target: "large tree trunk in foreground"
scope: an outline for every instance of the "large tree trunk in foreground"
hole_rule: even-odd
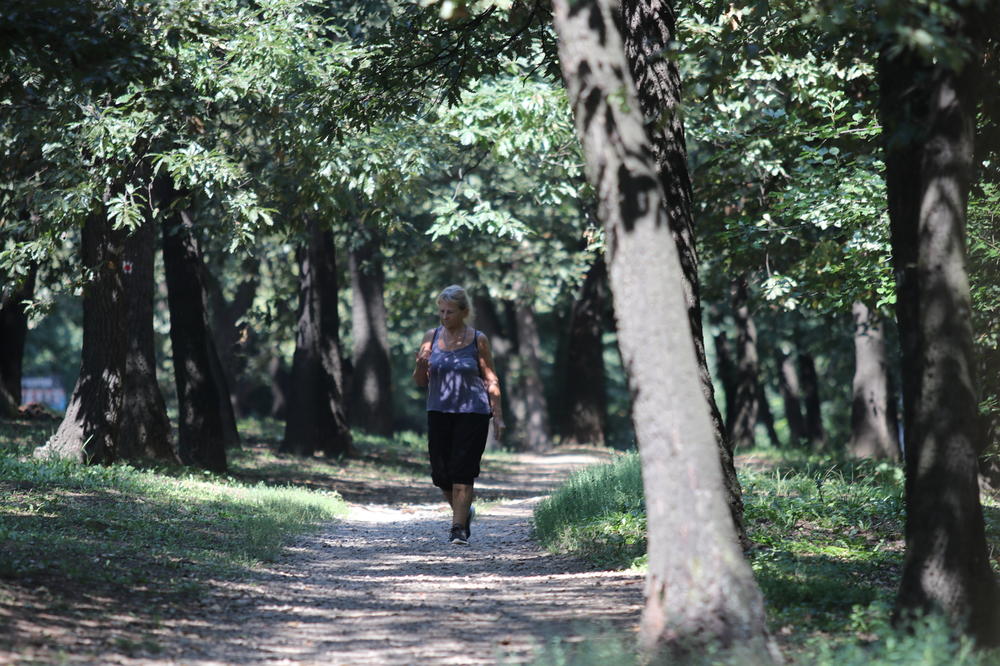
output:
[[[167,461],[177,460],[171,442],[171,427],[167,415],[165,403],[157,378],[153,322],[154,308],[154,268],[157,230],[151,215],[126,239],[124,258],[125,266],[124,279],[128,326],[128,353],[126,362],[125,393],[119,450],[121,459],[133,461],[148,459]]]
[[[727,426],[730,440],[734,448],[752,448],[755,443],[755,426],[758,420],[758,388],[759,362],[757,350],[757,333],[750,311],[747,281],[744,276],[732,282],[732,306],[737,331],[734,403],[731,411],[727,415]]]
[[[881,117],[886,148],[886,176],[894,267],[897,278],[897,316],[902,349],[906,483],[906,554],[897,605],[898,617],[905,619],[910,613],[940,609],[958,626],[987,645],[1000,642],[1000,594],[989,562],[979,493],[977,459],[983,447],[978,417],[969,287],[965,269],[965,219],[973,164],[977,77],[982,36],[976,33],[995,22],[961,2],[947,2],[957,20],[951,39],[970,39],[970,57],[960,72],[950,67],[946,57],[931,63],[906,48],[895,54],[890,43],[879,59]]]
[[[568,333],[566,337],[564,395],[560,431],[565,443],[586,443],[603,446],[605,442],[605,430],[607,418],[607,404],[602,339],[604,314],[607,298],[607,270],[602,256],[594,262],[589,270],[569,315]]]
[[[577,0],[554,0],[555,20],[562,69],[586,159],[587,173],[599,197],[598,213],[605,226],[610,283],[614,298],[621,350],[633,397],[633,419],[642,461],[648,520],[649,565],[641,633],[642,643],[648,651],[695,651],[708,645],[738,648],[764,662],[770,655],[761,594],[740,548],[729,509],[710,410],[704,396],[699,365],[692,336],[677,249],[672,237],[658,172],[644,128],[610,0]]]
[[[681,266],[687,316],[692,332],[702,389],[710,411],[731,513],[741,542],[745,546],[750,545],[744,529],[742,493],[734,466],[733,447],[717,404],[704,346],[697,257],[691,207],[692,199],[683,122],[678,112],[681,95],[680,75],[674,61],[665,56],[676,37],[674,7],[666,0],[621,0],[624,29],[624,48],[657,167],[657,173],[664,196],[662,200]]]
[[[854,325],[855,369],[852,387],[852,414],[851,419],[852,433],[848,448],[851,455],[861,458],[899,459],[899,450],[896,424],[892,418],[890,387],[884,335],[880,317],[860,301],[854,303],[852,307]]]
[[[299,252],[299,317],[292,371],[290,396],[284,438],[280,447],[282,452],[309,456],[320,450],[330,457],[352,454],[352,440],[344,408],[339,337],[338,287],[333,236],[331,232],[322,230],[317,220],[309,219],[308,224],[308,242]]]
[[[387,436],[393,433],[393,414],[391,388],[391,370],[388,337],[387,314],[384,297],[384,278],[383,263],[378,236],[375,231],[367,230],[368,235],[351,248],[349,258],[352,293],[353,380],[349,413],[351,424],[367,432]]]
[[[81,369],[64,417],[58,429],[45,445],[35,450],[36,457],[58,457],[89,463],[110,463],[116,459],[122,417],[123,391],[128,341],[125,294],[122,279],[122,256],[124,248],[124,231],[114,230],[106,209],[87,216],[82,232],[82,264],[87,269],[93,271],[93,278],[86,282],[83,291],[83,344]]]
[[[185,464],[196,464],[212,471],[223,472],[227,467],[225,448],[239,441],[231,409],[228,389],[220,372],[208,318],[201,251],[193,234],[193,225],[187,210],[172,210],[163,221],[163,256],[171,324],[170,329],[179,411],[179,456]],[[169,211],[180,197],[169,182],[162,178],[155,185],[160,208]]]
[[[18,408],[22,399],[21,383],[24,351],[27,334],[28,318],[24,302],[33,298],[37,271],[37,266],[31,266],[27,274],[12,284],[6,284],[0,293],[0,417],[16,418],[19,414]]]

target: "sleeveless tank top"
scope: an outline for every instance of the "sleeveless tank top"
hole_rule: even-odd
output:
[[[450,413],[467,413],[490,414],[491,410],[484,382],[480,376],[478,345],[478,331],[474,331],[473,341],[464,347],[454,350],[441,350],[437,342],[440,326],[433,335],[428,390],[427,411],[436,411]]]

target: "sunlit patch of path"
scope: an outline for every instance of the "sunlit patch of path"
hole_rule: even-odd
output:
[[[553,456],[525,460],[504,477],[483,476],[479,487],[485,496],[494,491],[515,499],[490,506],[474,523],[470,547],[452,546],[446,540],[450,520],[442,503],[406,505],[353,505],[348,517],[296,545],[286,558],[245,582],[220,585],[203,624],[191,622],[181,636],[161,637],[165,651],[157,663],[368,664],[464,664],[517,663],[554,636],[577,637],[597,627],[634,631],[641,604],[642,577],[634,572],[598,572],[573,559],[544,553],[529,539],[531,512],[542,496],[527,493],[549,490],[571,468],[593,461],[588,456]],[[428,498],[434,498],[434,489],[428,485]]]

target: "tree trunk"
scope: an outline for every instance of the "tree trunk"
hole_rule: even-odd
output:
[[[586,160],[587,174],[598,195],[598,211],[606,229],[606,252],[622,354],[633,398],[633,419],[642,461],[648,520],[649,566],[640,640],[648,651],[695,651],[706,646],[738,647],[762,662],[770,656],[761,596],[738,542],[726,496],[710,409],[706,403],[698,358],[688,317],[680,262],[670,228],[658,172],[641,117],[610,0],[577,0],[554,0],[554,11],[562,70]]]
[[[215,472],[224,472],[227,468],[225,449],[238,439],[227,388],[220,372],[208,318],[201,251],[193,234],[193,225],[188,211],[172,209],[182,198],[166,178],[159,178],[154,185],[154,193],[160,209],[168,212],[162,226],[163,256],[170,314],[170,335],[179,411],[179,430],[178,455],[185,464],[195,464]]]
[[[351,424],[364,431],[389,437],[393,431],[393,416],[387,314],[384,297],[384,272],[379,240],[376,231],[366,230],[367,236],[352,247],[348,257],[352,290],[352,309],[351,314],[354,368],[349,415]]]
[[[607,272],[603,258],[599,257],[590,268],[570,312],[565,354],[565,378],[563,392],[562,424],[560,430],[565,443],[585,443],[604,446],[607,415],[607,403],[602,339],[604,314],[607,303]]]
[[[344,408],[339,334],[338,285],[332,232],[322,230],[316,219],[308,219],[308,242],[299,252],[299,315],[286,426],[280,451],[308,457],[321,450],[330,458],[353,453],[352,439]]]
[[[514,336],[516,332],[516,325],[512,323],[513,316],[502,318],[493,301],[488,295],[476,294],[474,297],[475,325],[489,338],[496,372],[501,383],[501,398],[505,403],[504,412],[506,424],[509,432],[518,432],[518,414],[526,412],[522,396],[515,390],[514,372],[511,367],[511,359],[517,356],[517,342]],[[494,439],[492,427],[487,442],[487,450],[494,450],[500,447],[501,443]]]
[[[275,355],[268,361],[267,370],[271,381],[270,386],[272,399],[271,403],[270,416],[277,419],[286,420],[287,416],[288,396],[290,392],[290,377],[284,360],[280,357]]]
[[[127,312],[122,275],[122,255],[124,248],[124,231],[114,229],[105,209],[87,216],[81,237],[83,267],[93,273],[83,287],[83,344],[81,369],[64,417],[56,432],[45,445],[35,450],[36,457],[69,459],[86,463],[110,463],[116,459],[122,418],[123,390],[128,345]]]
[[[692,331],[702,390],[709,407],[733,521],[742,544],[750,546],[744,528],[742,493],[734,466],[733,447],[716,401],[704,345],[697,257],[691,207],[692,198],[683,122],[678,112],[681,96],[680,76],[674,61],[665,56],[676,37],[674,10],[669,0],[622,0],[621,7],[624,29],[624,49],[657,168],[657,175],[664,195],[662,201],[681,267],[687,317]]]
[[[546,451],[552,447],[551,431],[549,426],[548,405],[541,376],[540,341],[533,307],[527,302],[518,302],[516,306],[515,314],[519,347],[518,351],[519,371],[518,390],[523,400],[523,413],[518,415],[518,441],[521,449],[535,452]]]
[[[736,354],[736,377],[733,409],[728,413],[727,426],[730,440],[735,448],[752,448],[755,443],[754,427],[758,419],[758,387],[759,365],[756,342],[756,329],[750,313],[747,282],[745,277],[740,277],[732,282],[732,305],[737,331]]]
[[[1000,594],[989,563],[977,475],[977,459],[984,443],[979,432],[969,288],[965,267],[965,216],[973,165],[978,73],[982,41],[978,32],[995,20],[978,14],[974,4],[948,2],[955,13],[952,39],[968,39],[970,58],[959,71],[951,67],[947,57],[929,61],[905,48],[894,54],[895,44],[888,44],[879,59],[880,107],[886,151],[886,177],[894,267],[897,280],[897,318],[902,350],[906,484],[906,554],[897,605],[897,618],[907,619],[912,612],[943,610],[955,624],[986,645],[1000,642]]]
[[[153,323],[154,309],[154,268],[157,230],[151,214],[126,240],[124,256],[124,284],[128,323],[128,349],[125,378],[125,393],[119,450],[120,458],[131,461],[150,459],[164,461],[176,461],[177,457],[171,443],[171,426],[167,415],[165,402],[157,378]]]
[[[822,420],[821,405],[819,390],[819,384],[813,356],[809,353],[800,351],[798,355],[798,364],[805,411],[805,433],[809,446],[815,450],[820,450],[826,446],[826,435]]]
[[[4,287],[0,294],[0,417],[16,418],[19,414],[18,408],[22,399],[21,383],[24,351],[27,334],[28,319],[24,302],[33,298],[37,272],[37,266],[31,266],[26,274],[18,281]]]
[[[229,398],[234,417],[239,418],[245,410],[244,399],[251,389],[246,385],[242,376],[246,365],[246,349],[248,345],[250,330],[246,325],[240,325],[240,320],[252,307],[260,280],[260,260],[256,257],[246,257],[240,266],[241,278],[231,300],[227,299],[219,281],[206,266],[204,274],[207,293],[211,305],[213,338],[223,376],[230,393]]]
[[[763,382],[757,381],[757,408],[758,412],[757,423],[763,426],[767,434],[771,446],[778,448],[782,446],[775,427],[774,417],[768,401]]]
[[[736,367],[733,357],[733,350],[727,335],[723,330],[714,336],[714,345],[716,354],[717,372],[719,380],[722,385],[725,404],[726,423],[729,423],[730,417],[736,406]]]
[[[792,354],[785,353],[782,349],[778,354],[779,380],[779,389],[782,397],[786,419],[788,425],[790,443],[794,446],[801,446],[806,440],[806,429],[802,411],[802,394],[798,371]]]
[[[890,403],[892,398],[889,388],[888,365],[881,319],[877,313],[873,313],[865,304],[859,301],[854,303],[852,307],[854,325],[855,369],[852,387],[852,433],[848,448],[852,456],[860,458],[891,459],[899,459],[899,450],[896,424],[891,419]]]

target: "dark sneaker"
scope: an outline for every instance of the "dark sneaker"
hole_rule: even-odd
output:
[[[471,524],[476,514],[476,510],[474,505],[470,505],[468,516],[465,525],[465,529],[467,536],[471,536]]]
[[[456,545],[468,545],[469,534],[465,527],[459,524],[454,524],[451,529],[449,539],[451,544]]]

